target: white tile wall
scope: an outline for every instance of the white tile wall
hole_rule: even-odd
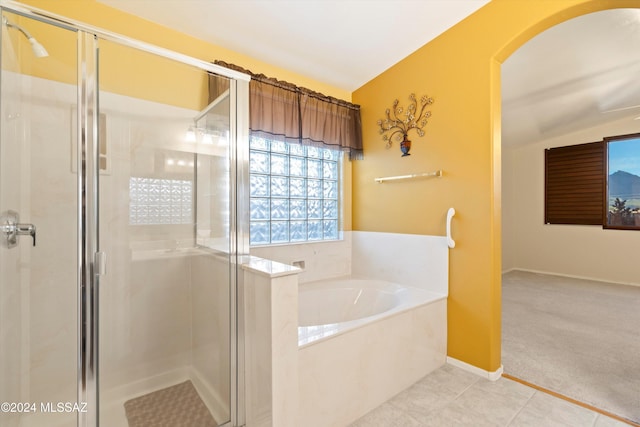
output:
[[[26,391],[21,374],[28,363],[28,347],[23,344],[23,338],[28,337],[28,324],[22,324],[23,316],[27,316],[21,303],[23,299],[28,298],[29,288],[28,269],[24,267],[30,263],[30,247],[23,252],[22,247],[9,250],[0,244],[0,348],[12,351],[4,351],[0,360],[0,402],[19,402]],[[19,94],[20,85],[19,76],[3,69],[3,78],[4,84],[2,88],[0,128],[3,145],[0,155],[4,158],[22,159],[22,151],[26,149],[21,137],[24,121]],[[3,167],[0,167],[0,182],[14,184],[0,190],[0,205],[17,209],[21,206],[22,181],[15,177],[20,177],[22,161],[13,162],[3,162]],[[18,426],[20,414],[0,413],[0,425],[11,427]]]
[[[380,279],[448,295],[448,250],[446,237],[357,231],[346,231],[343,240],[338,241],[315,242],[285,245],[277,245],[251,248],[251,254],[262,258],[269,259],[290,265],[297,261],[304,261],[305,267],[299,278],[300,283],[308,282],[346,276]]]
[[[448,296],[448,261],[449,251],[445,237],[376,232],[354,231],[352,235],[352,275],[356,277],[375,278],[427,290]]]
[[[299,275],[299,282],[303,283],[337,277],[347,276],[351,274],[352,258],[352,232],[346,231],[342,240],[332,241],[300,243],[285,245],[278,245],[258,247],[252,247],[250,251],[251,255],[291,265],[298,261],[304,261],[305,267]]]

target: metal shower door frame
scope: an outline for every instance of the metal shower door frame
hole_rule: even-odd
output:
[[[231,208],[229,260],[230,264],[230,345],[231,421],[223,426],[244,426],[244,391],[243,362],[244,352],[242,280],[240,265],[242,257],[249,254],[248,160],[249,76],[193,57],[139,41],[36,8],[9,0],[0,0],[0,12],[5,11],[69,30],[77,32],[78,72],[77,108],[78,234],[77,250],[78,338],[78,379],[77,394],[78,402],[86,402],[90,411],[78,415],[78,427],[97,427],[99,423],[99,335],[98,324],[99,292],[99,280],[106,270],[106,255],[100,251],[99,238],[99,210],[98,201],[99,167],[98,124],[99,110],[98,63],[99,59],[98,38],[198,68],[206,72],[230,78],[231,99],[230,106],[230,171],[231,185],[230,204]]]

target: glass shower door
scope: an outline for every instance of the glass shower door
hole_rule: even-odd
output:
[[[72,31],[2,10],[0,86],[0,304],[0,401],[3,405],[0,415],[0,425],[4,427],[25,426],[75,426],[78,413],[66,404],[76,405],[78,398],[77,338],[78,230],[78,175],[73,152],[77,147],[74,119],[77,109],[77,33]],[[31,45],[28,36],[36,37],[41,46]]]
[[[232,323],[236,281],[233,187],[235,183],[232,143],[235,137],[232,111],[234,82],[222,77],[212,77],[201,69],[107,40],[99,39],[99,181],[100,251],[107,255],[107,272],[100,279],[99,302],[100,421],[103,426],[173,425],[178,426],[219,426],[230,422],[233,392]]]

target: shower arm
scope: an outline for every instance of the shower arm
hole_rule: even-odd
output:
[[[23,34],[28,40],[33,39],[33,36],[26,30],[20,26],[11,22],[5,17],[3,17],[2,20],[3,24],[7,26],[9,28],[13,28],[23,33]]]
[[[33,51],[36,57],[40,58],[49,56],[49,54],[45,48],[25,29],[19,25],[11,22],[4,16],[2,18],[2,23],[8,27],[6,28],[13,28],[21,32],[27,39],[31,45]]]

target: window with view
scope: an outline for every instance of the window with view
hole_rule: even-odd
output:
[[[555,224],[600,225],[608,229],[640,230],[640,134],[609,136],[598,142],[545,149],[545,224]]]
[[[284,244],[282,243],[330,240],[337,240],[340,235],[339,221],[340,217],[340,175],[342,156],[341,151],[261,138],[253,135],[250,140],[250,245]]]
[[[606,189],[605,228],[640,229],[640,134],[634,134],[605,138],[607,149],[607,170]]]

